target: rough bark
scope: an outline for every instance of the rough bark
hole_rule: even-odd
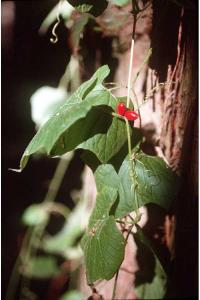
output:
[[[198,290],[198,236],[197,238],[198,226],[197,212],[198,210],[198,161],[197,154],[198,150],[197,113],[198,109],[197,100],[197,16],[194,9],[186,7],[182,9],[170,6],[170,19],[176,17],[179,22],[176,22],[174,30],[178,36],[174,37],[177,42],[176,60],[172,59],[172,55],[162,51],[162,46],[167,39],[170,41],[172,31],[166,32],[166,24],[155,20],[152,41],[152,45],[154,50],[154,44],[157,50],[152,59],[152,66],[157,72],[158,77],[168,81],[173,80],[175,82],[166,88],[161,98],[162,120],[161,124],[162,128],[160,139],[160,146],[165,156],[171,165],[180,175],[180,185],[177,200],[171,213],[173,216],[168,218],[168,224],[172,229],[168,234],[168,243],[171,248],[173,259],[171,267],[171,272],[172,280],[169,289],[169,296],[181,298],[197,296]],[[162,15],[163,9],[154,1],[154,8],[158,14]],[[162,59],[172,63],[168,67],[163,70]],[[155,60],[159,56],[160,63]],[[159,28],[159,33],[156,29]],[[174,44],[172,39],[172,45]]]

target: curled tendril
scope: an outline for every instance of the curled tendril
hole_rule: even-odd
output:
[[[62,2],[62,0],[60,0],[59,3],[57,12],[57,16],[56,17],[57,21],[53,27],[52,32],[52,37],[50,38],[50,42],[54,44],[58,42],[58,36],[56,32],[56,29],[60,23],[60,14]]]

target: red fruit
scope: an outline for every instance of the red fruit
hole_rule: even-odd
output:
[[[121,102],[122,103],[117,104],[117,113],[122,116],[124,116],[124,115],[126,111],[126,105],[125,104]]]
[[[124,117],[131,121],[132,121],[136,120],[139,116],[135,111],[129,110],[125,112]]]

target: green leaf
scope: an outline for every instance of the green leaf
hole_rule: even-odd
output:
[[[25,267],[24,271],[24,275],[28,277],[31,277],[39,279],[44,279],[52,277],[58,274],[59,273],[59,269],[55,258],[50,256],[39,256],[37,257],[33,257],[30,259],[29,260]]]
[[[79,11],[83,13],[87,12],[91,14],[96,17],[99,15],[107,8],[108,4],[107,0],[100,0],[97,5],[96,0],[66,0]]]
[[[91,79],[80,86],[79,88],[57,112],[54,116],[49,119],[40,129],[29,144],[22,157],[20,165],[21,169],[25,167],[30,155],[39,152],[45,153],[52,156],[61,155],[73,149],[81,143],[91,137],[91,132],[97,117],[94,112],[99,116],[101,110],[96,109],[96,111],[91,113],[90,110],[96,106],[106,105],[114,107],[116,102],[109,92],[100,85],[99,85],[109,73],[109,70],[107,66],[103,66],[95,73]]]
[[[126,141],[127,139],[125,122],[117,118],[113,118],[111,124],[106,132],[102,132],[102,128],[104,128],[106,123],[108,123],[108,117],[107,115],[102,113],[99,119],[97,119],[93,127],[93,131],[97,133],[86,141],[78,146],[78,148],[81,148],[93,152],[97,157],[101,163],[105,163],[109,161],[122,147]],[[111,102],[116,103],[113,98]]]
[[[111,0],[111,1],[114,5],[121,6],[121,7],[126,5],[131,1],[129,0]]]
[[[157,204],[165,209],[169,209],[171,203],[174,199],[176,195],[177,185],[177,178],[173,172],[169,169],[161,158],[149,156],[141,152],[136,156],[134,171],[135,169],[134,181],[131,180],[130,173],[130,164],[129,159],[127,156],[120,168],[118,174],[112,165],[102,165],[97,168],[95,172],[96,183],[99,190],[109,186],[118,190],[119,196],[118,201],[114,204],[115,209],[114,216],[120,218],[135,210],[136,208],[136,201],[138,201],[139,207],[143,206],[149,203]]]
[[[125,242],[123,236],[117,227],[113,216],[109,216],[110,209],[115,201],[117,196],[117,190],[110,188],[105,188],[98,193],[95,207],[92,214],[90,218],[88,230],[81,241],[81,245],[83,249],[85,257],[86,269],[87,280],[89,284],[94,282],[99,279],[104,279],[108,280],[112,278],[118,269],[122,262],[124,257]]]
[[[82,240],[82,247],[84,252],[85,258],[86,268],[86,272],[88,284],[92,283],[99,279],[104,279],[108,280],[112,278],[117,271],[123,261],[125,244],[124,239],[122,235],[117,228],[115,221],[113,217],[109,217],[98,223],[96,225],[93,229],[86,234]]]
[[[134,238],[136,242],[137,246],[137,255],[139,266],[139,271],[136,272],[136,277],[135,284],[136,286],[135,291],[138,299],[164,299],[166,291],[167,283],[167,276],[165,271],[157,255],[156,254],[154,249],[150,242],[146,237],[139,226],[137,226],[137,233],[134,234]]]
[[[76,290],[72,290],[68,292],[67,292],[61,296],[62,297],[58,299],[60,300],[84,300],[84,299],[83,295],[78,291]]]
[[[25,209],[25,210],[23,214],[22,219],[23,223],[28,226],[35,226],[45,222],[48,218],[48,213],[45,209],[41,204],[34,204]]]

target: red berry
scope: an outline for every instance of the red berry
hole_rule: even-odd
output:
[[[117,112],[118,114],[123,116],[125,114],[126,110],[126,105],[122,102],[120,103],[118,103],[117,108]]]
[[[124,117],[131,121],[132,121],[136,120],[139,116],[135,111],[129,110],[125,112]]]

